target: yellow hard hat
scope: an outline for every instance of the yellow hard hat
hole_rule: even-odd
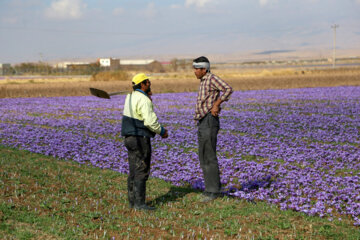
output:
[[[136,74],[132,79],[132,82],[136,85],[140,83],[145,80],[150,79],[143,73],[138,73],[140,74]]]

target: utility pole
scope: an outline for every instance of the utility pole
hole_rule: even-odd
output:
[[[336,28],[337,28],[340,26],[336,24],[332,25],[331,28],[333,28],[334,32],[334,38],[333,43],[334,41],[333,52],[333,68],[335,68],[336,58]]]

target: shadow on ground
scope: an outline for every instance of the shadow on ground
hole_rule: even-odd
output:
[[[188,187],[183,187],[171,186],[169,191],[163,195],[160,196],[153,200],[148,202],[151,205],[160,205],[165,204],[169,202],[173,202],[177,201],[182,198],[188,194],[193,193],[201,193],[202,191]]]

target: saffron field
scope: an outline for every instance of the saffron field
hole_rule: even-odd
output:
[[[279,90],[238,91],[233,93],[231,100],[224,104],[221,114],[221,130],[218,137],[218,156],[224,193],[252,201],[263,201],[278,205],[283,209],[291,209],[311,215],[317,215],[331,220],[352,217],[354,225],[360,225],[360,146],[360,86],[351,87],[311,88]],[[107,100],[88,96],[81,97],[26,98],[0,99],[0,144],[69,160],[126,173],[128,168],[126,152],[120,135],[123,104],[125,96],[117,96]],[[163,140],[157,135],[153,141],[152,176],[168,181],[177,186],[188,185],[198,189],[204,189],[202,174],[197,157],[197,129],[193,116],[196,97],[196,93],[167,93],[152,96],[156,111],[161,123],[170,131],[170,138]]]

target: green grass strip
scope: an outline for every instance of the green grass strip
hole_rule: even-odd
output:
[[[331,221],[317,217],[310,217],[294,211],[280,211],[278,207],[262,202],[251,203],[235,198],[225,197],[206,204],[200,202],[201,193],[186,186],[182,187],[177,187],[158,179],[150,178],[148,182],[147,201],[158,208],[155,212],[137,211],[128,208],[126,186],[127,176],[110,170],[96,168],[25,151],[0,146],[0,239],[158,239],[178,239],[182,237],[186,239],[309,239],[360,239],[360,233],[358,228],[353,226],[350,218],[345,216],[342,221],[335,220]]]

